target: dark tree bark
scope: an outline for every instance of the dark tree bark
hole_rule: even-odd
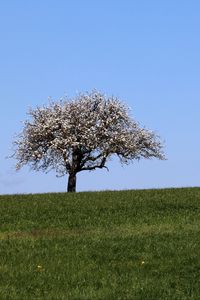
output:
[[[70,173],[68,179],[68,184],[67,191],[70,192],[76,192],[76,173]]]

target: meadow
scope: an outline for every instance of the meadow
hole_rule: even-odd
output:
[[[13,195],[0,195],[0,300],[19,300],[147,300],[179,300],[200,299],[200,188],[181,188],[175,189],[141,190],[43,194]]]

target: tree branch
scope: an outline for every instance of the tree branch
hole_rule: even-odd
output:
[[[100,164],[89,167],[83,167],[80,171],[90,170],[88,171],[95,170],[97,168],[101,168],[99,169],[103,168],[106,168],[109,172],[109,168],[108,170],[107,166],[105,166],[106,161],[106,157],[103,157],[100,163]]]
[[[95,157],[94,156],[90,156],[91,150],[88,156],[87,156],[83,159],[82,160],[80,167],[82,168],[85,164],[87,161],[92,161],[93,162],[102,157],[103,155],[103,153],[101,153]]]

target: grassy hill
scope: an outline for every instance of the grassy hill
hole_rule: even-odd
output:
[[[93,192],[70,194],[59,193],[53,194],[45,194],[0,196],[0,299],[19,300],[51,300],[83,300],[120,300],[158,299],[177,300],[200,299],[200,188],[186,188],[182,189],[147,190],[110,192]]]

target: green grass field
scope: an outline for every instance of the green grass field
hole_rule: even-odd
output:
[[[153,300],[160,299],[179,300],[200,299],[200,188],[185,188],[183,189],[146,190],[135,191],[70,193],[0,196],[0,300],[44,300],[83,300],[119,300],[134,299]]]

